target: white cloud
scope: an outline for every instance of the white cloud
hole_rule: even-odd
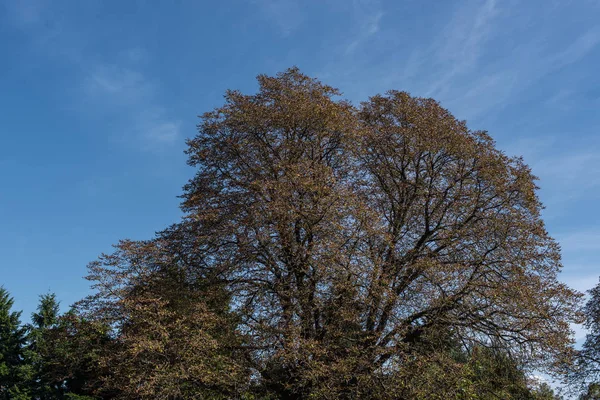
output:
[[[89,73],[83,84],[85,96],[95,104],[100,104],[104,108],[123,116],[126,121],[126,126],[122,129],[131,129],[136,138],[143,141],[141,148],[146,149],[158,149],[162,146],[172,144],[178,141],[180,137],[180,122],[168,117],[167,111],[158,99],[158,85],[140,71],[121,65],[112,64],[98,66]]]
[[[535,20],[526,20],[515,2],[499,2],[495,0],[467,1],[461,3],[448,22],[442,29],[432,31],[431,41],[414,49],[402,63],[400,69],[395,66],[382,74],[395,76],[396,80],[410,85],[418,94],[438,99],[457,116],[472,120],[510,103],[512,98],[550,74],[580,61],[600,45],[600,27],[584,28],[574,34],[570,32],[565,33],[567,43],[561,47],[548,47],[548,27]],[[502,47],[505,42],[514,42],[513,47]],[[513,24],[514,29],[506,29],[508,24]],[[553,13],[561,13],[560,8]]]
[[[122,142],[135,142],[136,147],[144,149],[159,149],[179,140],[180,122],[172,117],[160,98],[160,84],[144,71],[145,62],[149,59],[145,49],[136,46],[124,49],[107,59],[98,61],[98,54],[92,54],[87,51],[88,43],[79,34],[77,29],[54,8],[49,0],[24,0],[10,3],[7,7],[8,21],[17,28],[28,34],[35,49],[53,61],[70,69],[71,85],[64,90],[67,94],[75,87],[74,109],[82,113],[90,113],[102,116],[110,115],[113,126],[118,125],[118,129],[124,133],[115,139]]]
[[[156,109],[154,115],[142,116],[146,114],[140,114],[140,119],[136,129],[144,140],[144,145],[146,149],[160,149],[161,146],[166,145],[171,145],[178,142],[180,138],[181,124],[179,121],[171,121],[165,118],[162,114],[165,114],[160,109]]]
[[[451,89],[454,79],[467,73],[475,67],[479,61],[486,42],[493,28],[493,20],[498,14],[496,0],[486,0],[473,12],[473,4],[467,3],[456,12],[451,21],[439,35],[441,39],[435,42],[430,53],[439,65],[442,73],[440,78],[429,87],[426,96],[432,96],[437,97],[445,95]]]
[[[265,19],[275,25],[283,36],[287,36],[289,35],[300,26],[304,19],[302,14],[300,4],[302,3],[292,0],[255,0],[255,3]]]
[[[578,37],[564,50],[551,57],[548,64],[553,65],[553,69],[558,69],[578,61],[584,57],[600,43],[600,27],[594,27]]]
[[[384,14],[378,1],[370,0],[353,0],[353,9],[354,17],[356,21],[357,31],[351,35],[352,39],[346,47],[344,53],[347,55],[351,54],[357,50],[360,46],[365,44],[369,39],[379,32],[381,20]]]
[[[88,95],[95,97],[104,96],[108,97],[112,101],[116,101],[121,104],[124,103],[134,103],[144,101],[154,96],[155,90],[154,86],[141,72],[132,70],[118,65],[102,65],[95,68],[86,79],[85,86]]]

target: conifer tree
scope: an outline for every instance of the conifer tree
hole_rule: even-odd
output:
[[[48,340],[48,334],[50,330],[56,328],[59,318],[59,304],[54,293],[49,293],[41,296],[39,302],[36,312],[32,313],[31,318],[32,322],[28,327],[27,343],[25,355],[31,370],[32,374],[29,384],[31,391],[36,399],[44,400],[57,399],[62,398],[63,390],[61,381],[52,380],[51,375],[49,359],[52,353],[51,343]]]
[[[106,368],[101,366],[100,359],[112,350],[113,341],[109,334],[109,327],[101,322],[88,320],[73,309],[59,317],[55,325],[44,332],[44,343],[45,349],[43,363],[44,372],[43,379],[53,390],[57,389],[60,394],[59,398],[84,400],[97,399],[109,400],[115,397],[115,390],[104,387],[105,379],[109,374]]]
[[[17,312],[12,310],[14,303],[13,299],[5,288],[0,287],[0,399],[5,400],[24,399],[28,399],[28,392],[26,384],[29,379],[29,372],[24,357],[24,347],[26,343],[26,330],[21,325],[20,318],[21,312]]]

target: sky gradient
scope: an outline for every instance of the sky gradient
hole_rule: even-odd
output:
[[[177,220],[180,189],[195,171],[185,165],[185,138],[194,136],[197,115],[222,104],[225,89],[256,90],[256,74],[274,74],[294,65],[340,90],[354,103],[390,89],[405,90],[416,96],[434,97],[472,129],[485,129],[509,155],[522,155],[538,177],[547,230],[562,244],[565,269],[560,278],[581,291],[597,284],[600,270],[600,73],[600,1],[592,0],[351,1],[347,0],[295,1],[290,0],[210,1],[100,1],[26,0],[2,2],[0,9],[0,284],[10,290],[27,321],[41,293],[55,291],[65,308],[88,293],[85,265],[122,238],[145,239]]]

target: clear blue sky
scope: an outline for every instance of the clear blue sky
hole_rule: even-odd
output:
[[[600,3],[596,0],[549,0],[397,1],[303,0],[195,1],[91,1],[34,0],[1,2],[0,19],[0,282],[13,294],[26,319],[35,306],[39,294],[52,290],[66,306],[87,294],[86,264],[121,238],[145,239],[179,218],[177,194],[194,171],[185,165],[184,139],[194,135],[197,115],[222,103],[222,95],[228,87],[254,92],[257,73],[273,74],[293,65],[339,88],[353,102],[388,89],[408,90],[414,95],[434,97],[474,129],[487,129],[501,148],[513,155],[523,155],[538,176],[548,229],[563,245],[565,269],[562,278],[578,289],[588,289],[598,282],[600,267],[600,73]]]

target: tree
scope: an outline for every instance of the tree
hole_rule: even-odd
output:
[[[259,76],[259,92],[253,96],[230,90],[225,97],[225,105],[203,115],[197,136],[188,142],[189,163],[198,172],[185,188],[183,208],[188,217],[178,228],[190,233],[198,268],[218,272],[232,294],[232,300],[243,316],[242,329],[251,334],[254,365],[266,386],[283,398],[332,398],[389,397],[386,381],[402,371],[413,346],[430,331],[452,327],[461,339],[488,345],[492,340],[530,362],[549,366],[571,345],[569,323],[579,320],[576,311],[580,296],[555,279],[561,267],[559,247],[544,228],[534,177],[522,160],[504,155],[485,132],[474,132],[434,101],[395,91],[375,96],[357,108],[339,98],[340,92],[292,69],[273,77]]]
[[[25,350],[26,359],[32,371],[29,386],[34,398],[39,399],[55,399],[60,398],[62,382],[53,382],[47,379],[48,371],[47,357],[51,350],[48,348],[47,335],[47,331],[55,327],[58,322],[59,316],[59,304],[54,293],[51,293],[40,296],[37,312],[31,314],[32,323],[28,326],[27,343]]]
[[[161,241],[136,242],[122,241],[114,254],[101,256],[100,261],[90,264],[90,279],[99,291],[79,305],[89,318],[111,327],[111,334],[114,338],[109,351],[103,353],[99,360],[101,365],[111,372],[104,380],[103,387],[118,392],[117,398],[130,399],[224,399],[240,395],[248,386],[248,374],[242,354],[240,359],[241,336],[236,333],[236,318],[229,311],[229,298],[219,285],[197,271],[189,271],[174,252]]]
[[[555,392],[547,383],[543,382],[536,387],[533,391],[533,400],[562,400],[563,398],[555,393]]]
[[[581,390],[587,390],[587,394],[582,398],[595,398],[594,396],[600,397],[600,386],[596,383],[600,381],[600,283],[589,291],[589,298],[584,308],[585,319],[584,326],[588,331],[588,333],[580,351],[578,352],[576,362],[572,369],[570,378],[572,383],[580,387]]]
[[[90,265],[90,277],[98,292],[79,306],[85,317],[111,327],[112,349],[100,357],[126,398],[182,398],[243,395],[240,387],[258,397],[286,399],[416,398],[413,388],[440,384],[448,391],[428,394],[426,398],[473,398],[485,387],[471,361],[459,361],[443,351],[446,331],[464,348],[481,348],[487,359],[499,360],[482,349],[494,349],[513,363],[503,371],[488,363],[483,370],[522,379],[514,368],[560,366],[572,343],[569,324],[581,320],[577,310],[582,296],[556,280],[561,267],[559,247],[544,228],[534,175],[521,159],[505,156],[485,132],[473,131],[434,101],[395,91],[373,97],[356,107],[340,98],[340,92],[292,68],[273,77],[259,75],[259,91],[254,96],[228,90],[224,105],[202,115],[198,135],[188,141],[188,162],[197,172],[184,188],[182,208],[185,218],[147,242],[121,241],[115,252]],[[492,383],[492,392],[507,393],[506,380]],[[233,382],[221,379],[225,371]]]
[[[32,321],[32,329],[36,329],[40,330],[49,328],[54,326],[58,323],[60,305],[54,293],[48,293],[40,296],[40,301],[37,308],[37,312],[32,313],[31,319]]]
[[[59,317],[55,325],[45,330],[43,334],[44,349],[42,353],[43,365],[42,381],[53,388],[58,389],[55,397],[73,400],[114,399],[119,392],[103,386],[106,378],[111,373],[101,363],[101,359],[112,350],[113,339],[109,335],[110,327],[100,321],[88,320],[74,309]]]
[[[600,384],[596,383],[591,383],[586,387],[586,392],[582,394],[579,398],[581,400],[596,400],[600,399]]]
[[[452,331],[431,333],[427,341],[417,344],[415,354],[404,366],[400,381],[402,385],[396,385],[393,394],[396,398],[421,400],[432,399],[474,399],[533,400],[555,400],[559,399],[548,385],[531,379],[523,365],[504,349],[497,347],[486,347],[462,343]]]
[[[25,363],[24,358],[23,350],[26,340],[26,330],[20,325],[20,312],[12,311],[14,301],[6,289],[0,286],[0,399],[28,399],[27,388],[26,384],[29,377],[29,372]]]

